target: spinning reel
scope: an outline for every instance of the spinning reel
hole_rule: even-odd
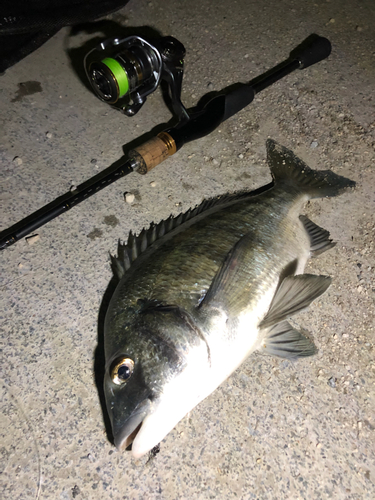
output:
[[[118,109],[128,116],[134,116],[141,108],[149,95],[156,90],[161,81],[165,81],[168,86],[172,107],[180,122],[188,120],[189,116],[180,99],[185,51],[184,45],[176,39],[169,36],[151,41],[139,36],[130,36],[123,39],[116,38],[105,41],[86,55],[84,62],[86,73],[94,91],[100,99]]]

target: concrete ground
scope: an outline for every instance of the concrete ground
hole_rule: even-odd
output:
[[[121,11],[108,17],[105,34],[146,26],[178,38],[187,48],[183,101],[190,107],[204,94],[236,82],[246,82],[288,57],[289,51],[314,31],[332,40],[332,56],[317,65],[295,73],[261,93],[254,102],[205,138],[186,145],[180,152],[146,176],[131,174],[35,232],[39,237],[27,243],[24,239],[1,253],[1,324],[3,343],[1,355],[1,499],[10,499],[245,499],[375,499],[374,231],[375,57],[375,11],[372,0],[298,0],[132,1]],[[199,203],[202,199],[237,190],[258,188],[271,180],[265,161],[265,143],[268,136],[290,148],[313,168],[329,169],[357,181],[357,190],[334,199],[313,200],[304,213],[329,231],[338,246],[311,262],[309,272],[332,275],[333,283],[326,294],[295,321],[313,335],[320,352],[315,357],[295,363],[254,354],[236,373],[178,424],[162,443],[159,455],[134,461],[128,452],[119,453],[110,442],[106,430],[97,382],[101,359],[97,352],[99,308],[111,277],[108,252],[116,252],[117,239]],[[129,119],[98,100],[83,84],[81,66],[84,51],[98,32],[72,34],[68,27],[0,78],[1,119],[1,225],[4,229],[110,165],[124,154],[121,148],[171,118],[159,91],[150,97],[139,114]],[[134,194],[133,203],[124,202],[124,192]]]

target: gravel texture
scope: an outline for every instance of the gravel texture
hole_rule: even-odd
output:
[[[312,2],[296,0],[132,1],[121,11],[106,18],[105,35],[126,34],[136,27],[149,27],[178,38],[187,50],[182,100],[190,107],[204,94],[239,81],[246,82],[286,58],[291,50],[312,32],[329,37],[334,48],[330,58],[303,71],[297,71],[258,95],[254,102],[207,137],[185,146],[180,152],[146,176],[131,174],[35,232],[39,237],[21,241],[1,253],[1,415],[1,499],[235,499],[335,499],[358,500],[375,498],[374,229],[375,89],[375,12],[373,0],[316,0]],[[338,246],[310,262],[309,272],[332,275],[333,283],[327,293],[294,321],[312,334],[320,351],[315,357],[294,363],[259,355],[252,356],[233,376],[178,424],[162,443],[156,456],[135,461],[126,453],[119,453],[108,439],[96,377],[98,365],[98,315],[111,275],[108,252],[115,252],[118,238],[126,238],[129,231],[138,232],[150,223],[186,210],[206,198],[237,190],[258,188],[271,180],[265,161],[265,143],[268,136],[295,151],[311,168],[330,169],[357,182],[356,190],[337,198],[311,201],[304,212],[315,222],[330,231]],[[73,33],[67,27],[1,77],[1,224],[4,229],[113,163],[134,140],[171,118],[158,90],[134,118],[125,117],[94,97],[82,80],[82,59],[91,39],[101,36],[100,31]]]

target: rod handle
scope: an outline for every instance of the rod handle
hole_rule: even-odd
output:
[[[304,69],[326,58],[330,55],[332,46],[329,40],[316,34],[312,34],[301,44],[293,50],[290,54],[290,58],[298,60],[300,64],[299,69]]]
[[[129,151],[128,156],[136,162],[137,166],[135,167],[135,171],[143,175],[147,173],[177,151],[176,144],[173,138],[167,132],[161,132],[155,137],[154,137],[140,146]]]

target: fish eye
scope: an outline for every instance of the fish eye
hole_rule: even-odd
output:
[[[110,368],[110,376],[113,382],[117,385],[121,385],[125,383],[131,376],[133,372],[134,368],[134,362],[132,359],[122,356],[115,359],[112,364]]]

